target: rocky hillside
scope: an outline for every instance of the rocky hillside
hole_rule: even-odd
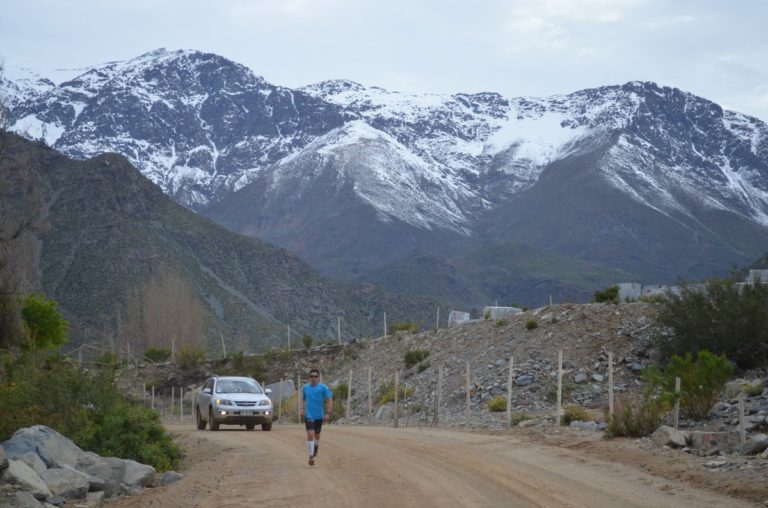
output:
[[[39,194],[47,212],[46,228],[35,228],[33,245],[40,246],[39,268],[36,259],[24,260],[34,264],[28,284],[55,299],[70,324],[72,345],[90,342],[113,351],[142,352],[146,346],[171,347],[174,339],[179,346],[197,337],[218,351],[223,340],[231,351],[256,351],[272,345],[285,344],[288,324],[292,326],[295,345],[306,332],[319,340],[336,339],[337,318],[341,317],[344,340],[374,334],[385,312],[393,319],[431,322],[437,301],[395,295],[368,284],[346,285],[325,278],[286,251],[256,239],[235,234],[173,202],[122,157],[113,153],[84,161],[70,159],[41,144],[11,136],[4,157],[0,158],[0,180],[13,182],[22,167],[33,167],[41,177],[22,182]],[[18,221],[15,214],[25,211],[22,205],[3,219]],[[154,344],[144,343],[154,333]],[[18,258],[13,266],[23,266]]]

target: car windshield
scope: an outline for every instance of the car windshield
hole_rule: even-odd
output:
[[[245,380],[220,380],[216,386],[216,393],[240,393],[259,394],[263,393],[261,387],[253,381]]]

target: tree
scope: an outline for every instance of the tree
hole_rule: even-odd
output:
[[[40,285],[36,281],[39,273],[38,264],[40,244],[35,235],[46,225],[46,209],[43,196],[41,172],[26,143],[8,132],[9,112],[0,95],[0,347],[18,345],[24,342],[25,333],[21,310],[22,297]],[[0,81],[4,73],[0,61]]]
[[[180,350],[184,346],[203,346],[205,338],[204,329],[205,309],[193,283],[179,272],[172,270],[168,270],[150,280],[147,287],[143,304],[143,310],[142,314],[147,347],[168,348],[175,352]]]
[[[32,293],[26,298],[22,310],[22,314],[27,335],[27,343],[22,347],[30,351],[51,349],[67,343],[67,333],[68,323],[59,312],[55,301],[47,299],[42,295]]]
[[[707,350],[717,355],[724,354],[742,369],[768,366],[768,284],[759,282],[738,287],[732,279],[710,281],[704,291],[685,286],[680,295],[671,295],[664,299],[658,317],[659,322],[672,330],[673,334],[659,338],[659,344],[666,357]]]

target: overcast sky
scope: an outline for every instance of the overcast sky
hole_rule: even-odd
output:
[[[128,59],[157,48],[205,50],[246,65],[273,84],[296,87],[327,79],[344,78],[393,90],[442,93],[496,91],[508,96],[543,96],[633,80],[648,80],[690,91],[732,109],[768,120],[768,1],[762,0],[422,0],[4,0],[0,15],[0,56],[8,67],[31,67],[45,75],[47,69],[83,67],[108,61]]]

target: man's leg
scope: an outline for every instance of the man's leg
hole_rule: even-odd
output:
[[[316,457],[318,452],[319,443],[322,426],[322,420],[316,420],[314,426],[314,452],[313,456]]]
[[[311,420],[306,420],[305,426],[307,433],[307,447],[309,455],[309,465],[314,465],[315,443],[315,439],[314,422]]]

